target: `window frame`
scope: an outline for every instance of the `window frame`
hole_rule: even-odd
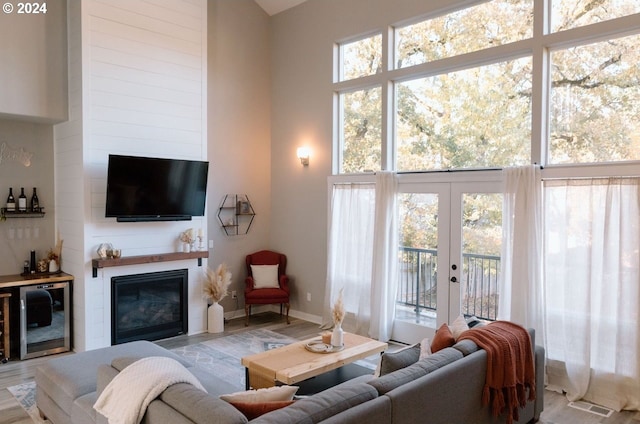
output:
[[[436,75],[527,56],[532,56],[531,142],[531,163],[545,166],[543,177],[547,175],[551,178],[640,175],[639,160],[576,164],[547,164],[550,133],[549,123],[550,81],[550,51],[558,50],[640,33],[640,14],[635,14],[557,32],[551,32],[551,0],[533,2],[533,34],[531,38],[460,55],[403,68],[394,69],[395,45],[395,27],[430,19],[476,5],[482,1],[460,3],[417,17],[411,17],[400,22],[389,22],[387,28],[373,31],[336,42],[336,49],[343,43],[365,38],[378,33],[382,34],[382,72],[346,81],[335,81],[332,88],[334,96],[334,132],[333,175],[350,175],[341,173],[341,142],[342,121],[338,110],[340,94],[377,85],[382,86],[382,122],[381,169],[395,171],[396,167],[395,126],[394,122],[396,113],[395,84],[403,81]],[[415,172],[424,173],[443,172],[441,170]],[[469,170],[450,170],[460,172]],[[337,66],[334,71],[339,75]]]

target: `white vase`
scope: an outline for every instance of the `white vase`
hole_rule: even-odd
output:
[[[338,323],[334,328],[332,333],[331,342],[332,346],[337,347],[342,347],[344,344],[344,332],[341,326],[341,323]]]
[[[48,266],[49,272],[56,272],[59,270],[58,263],[53,259],[51,259],[49,263],[49,268]]]
[[[208,307],[208,333],[219,333],[224,331],[224,309],[219,303],[215,302]]]
[[[191,247],[189,243],[185,242],[183,245],[183,252],[185,253],[189,253],[191,249]]]

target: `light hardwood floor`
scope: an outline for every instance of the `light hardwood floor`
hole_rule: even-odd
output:
[[[22,383],[33,381],[36,367],[50,358],[46,357],[22,361],[12,361],[0,366],[0,424],[33,424],[33,422],[19,405],[7,388]],[[640,424],[640,412],[632,412],[626,411],[614,413],[609,419],[568,407],[566,398],[559,394],[545,390],[544,397],[545,407],[540,421],[545,424]],[[297,319],[291,317],[291,324],[287,325],[279,315],[272,313],[265,313],[251,317],[251,322],[248,329],[262,328],[267,329],[301,340],[317,336],[319,331],[316,324]],[[159,345],[169,349],[199,343],[203,341],[221,337],[231,334],[246,331],[243,317],[229,321],[225,326],[225,332],[217,334],[201,334],[190,336],[180,336],[169,339],[158,341]],[[392,343],[391,349],[395,348]]]

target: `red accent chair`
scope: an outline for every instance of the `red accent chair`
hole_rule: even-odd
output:
[[[286,272],[287,259],[285,255],[280,253],[266,250],[263,250],[246,256],[246,266],[248,275],[245,281],[246,286],[244,291],[245,301],[245,311],[246,319],[245,326],[249,325],[249,318],[251,311],[251,305],[280,304],[280,313],[282,316],[283,304],[286,308],[286,318],[287,324],[290,324],[289,316],[290,302],[289,304],[290,291],[288,283],[289,279]],[[278,265],[277,276],[277,282],[279,287],[261,288],[255,288],[255,283],[251,265]]]

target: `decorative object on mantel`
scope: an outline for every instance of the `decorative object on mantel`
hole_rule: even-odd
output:
[[[208,319],[208,333],[219,333],[224,331],[224,309],[219,303],[228,293],[228,288],[231,283],[232,274],[227,269],[226,264],[222,263],[217,268],[215,272],[208,267],[205,269],[206,279],[203,290],[206,297],[212,302],[208,309],[207,317]]]
[[[199,242],[198,249],[198,251],[202,251],[205,250],[204,244],[203,241],[203,232],[202,228],[199,228],[198,230],[198,234],[197,238]]]
[[[338,297],[332,308],[332,315],[334,323],[334,328],[332,334],[331,341],[331,345],[337,348],[344,346],[344,332],[342,328],[342,323],[345,316],[345,312],[343,300],[343,289],[340,290]]]
[[[98,248],[97,251],[98,257],[101,259],[106,259],[112,257],[113,247],[110,243],[101,243]]]
[[[189,228],[181,233],[179,237],[179,240],[183,243],[183,247],[182,251],[186,253],[188,253],[193,250],[195,251],[195,245],[194,247],[195,240],[193,232],[193,228]]]
[[[11,161],[19,163],[28,168],[31,164],[31,160],[34,154],[25,150],[24,148],[14,148],[10,146],[4,141],[0,146],[0,165],[6,161]]]

